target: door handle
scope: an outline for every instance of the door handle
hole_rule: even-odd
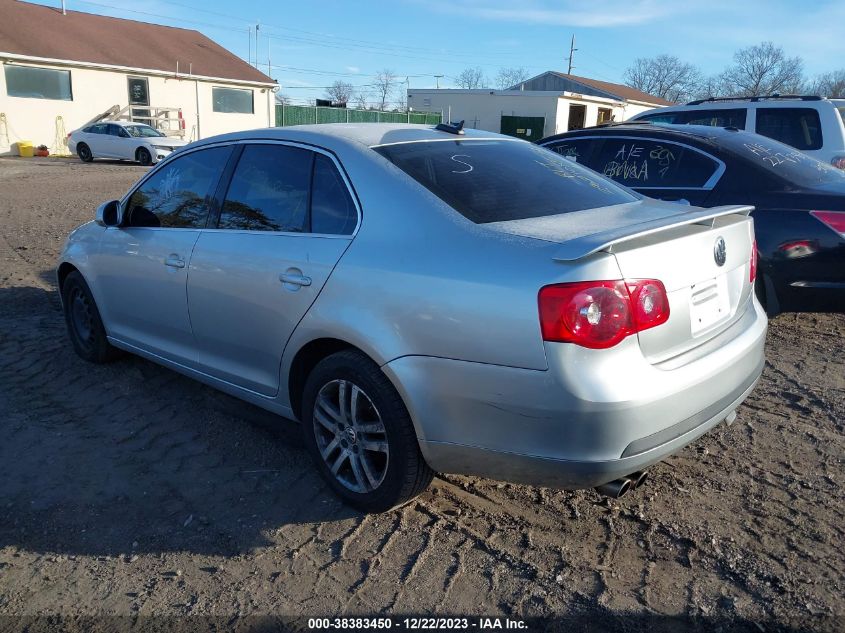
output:
[[[185,260],[176,254],[172,254],[164,260],[164,264],[169,267],[176,268],[185,268]]]
[[[300,274],[284,273],[279,274],[279,280],[283,283],[298,286],[310,286],[312,282],[311,278]]]

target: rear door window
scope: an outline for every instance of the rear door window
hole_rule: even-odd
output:
[[[311,232],[321,234],[349,235],[353,232],[357,224],[357,212],[348,189],[337,169],[329,158],[321,154],[316,154],[315,158],[312,185],[311,206]]]
[[[714,157],[685,145],[654,139],[619,137],[604,138],[601,145],[594,153],[589,166],[606,176],[629,187],[644,188],[673,188],[696,189],[713,187],[714,179],[721,167],[720,161]]]
[[[313,153],[305,149],[283,145],[255,144],[245,147],[232,176],[221,211],[218,228],[225,229],[288,232],[305,232],[306,226]]]
[[[556,153],[529,143],[517,141],[467,139],[463,140],[404,143],[374,147],[376,151],[473,223],[487,223],[556,215],[586,209],[621,204],[639,200],[637,196],[596,173]]]
[[[756,133],[774,139],[801,150],[813,150],[820,149],[823,144],[821,125],[818,111],[812,108],[802,108],[758,107],[756,113]]]

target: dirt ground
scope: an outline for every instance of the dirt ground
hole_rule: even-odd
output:
[[[614,502],[589,491],[567,492],[457,476],[439,477],[422,497],[400,510],[378,516],[361,516],[338,503],[316,474],[291,424],[139,358],[129,357],[109,366],[90,366],[75,356],[67,339],[53,276],[56,257],[69,230],[92,217],[97,203],[121,195],[144,171],[137,166],[43,159],[0,159],[0,626],[21,622],[8,616],[131,616],[215,616],[232,628],[254,616],[457,614],[542,618],[532,622],[552,628],[644,630],[672,615],[717,630],[843,630],[845,626],[845,508],[842,486],[845,481],[845,315],[782,315],[771,321],[764,377],[732,426],[723,425],[650,471],[650,485]]]

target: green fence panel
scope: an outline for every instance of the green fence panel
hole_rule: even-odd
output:
[[[308,124],[341,123],[347,122],[354,123],[411,123],[435,125],[441,122],[442,117],[440,113],[402,112],[383,112],[372,110],[365,110],[338,108],[289,105],[277,104],[275,114],[275,123],[277,127]]]
[[[347,109],[343,108],[320,107],[315,109],[317,110],[317,115],[316,119],[318,124],[329,123],[343,123],[347,122]]]
[[[375,111],[361,110],[348,110],[350,122],[358,123],[371,122],[373,123],[378,121],[378,117],[379,113]]]

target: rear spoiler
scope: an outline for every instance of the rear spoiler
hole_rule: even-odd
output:
[[[663,231],[686,225],[703,225],[712,227],[715,223],[716,218],[729,215],[742,215],[747,216],[754,210],[753,206],[728,205],[704,209],[694,209],[666,218],[650,220],[639,224],[620,227],[572,239],[562,243],[553,258],[556,262],[574,261],[600,251],[611,252],[614,245],[630,241]]]

